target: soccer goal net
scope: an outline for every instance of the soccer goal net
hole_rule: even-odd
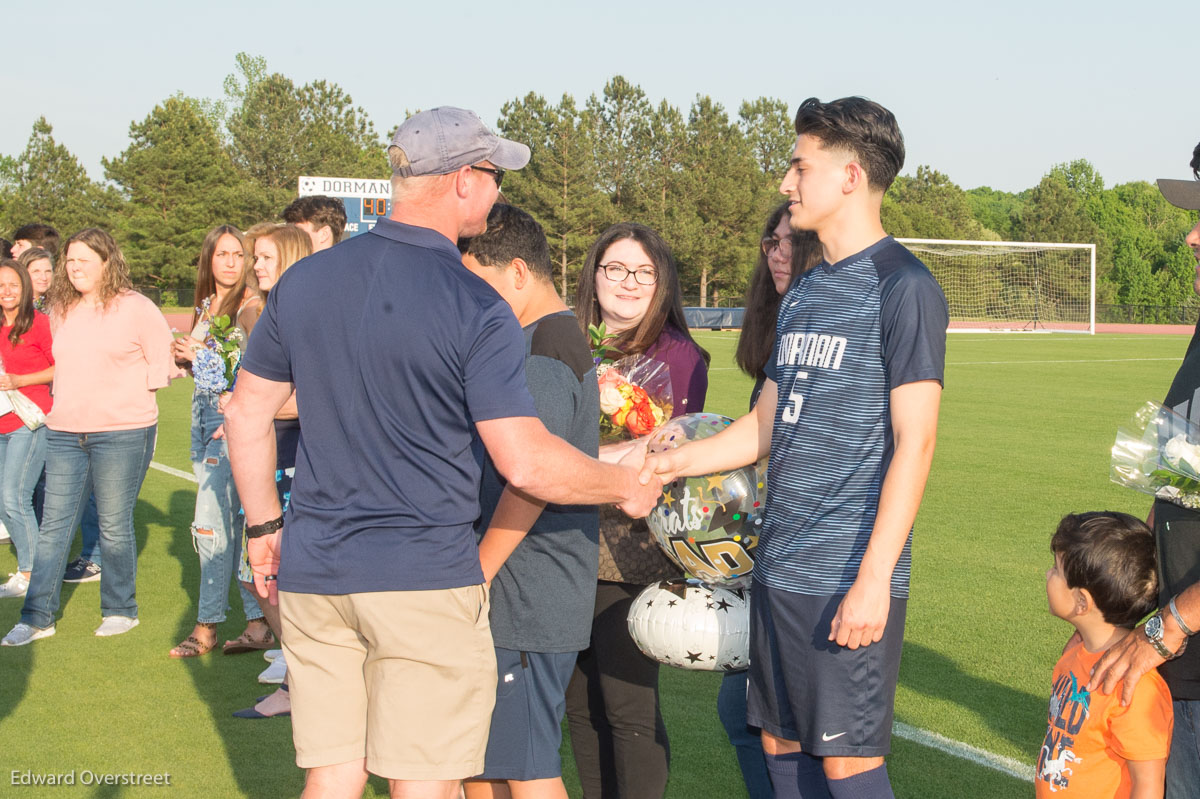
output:
[[[926,264],[941,286],[948,300],[951,331],[1026,331],[1095,333],[1095,245],[1042,243],[896,239]]]

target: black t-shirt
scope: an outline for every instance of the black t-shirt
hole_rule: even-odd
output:
[[[1160,499],[1154,506],[1154,532],[1157,546],[1160,583],[1159,606],[1164,607],[1172,597],[1200,580],[1200,513]],[[1189,344],[1183,361],[1162,404],[1188,419],[1192,424],[1200,425],[1200,322]],[[1200,639],[1193,639],[1182,656],[1158,667],[1166,681],[1175,700],[1200,700]]]
[[[598,518],[595,506],[549,504],[501,569],[492,584],[490,619],[495,646],[527,652],[554,653],[576,652],[588,647],[595,604],[595,591],[598,562]],[[565,311],[541,318],[524,329],[526,349],[525,375],[540,418],[548,430],[590,456],[596,457],[599,444],[599,395],[595,367],[588,343],[573,313]],[[485,532],[506,485],[489,458],[486,464],[481,487],[480,536]]]

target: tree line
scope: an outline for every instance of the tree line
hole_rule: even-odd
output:
[[[264,59],[241,53],[218,101],[175,94],[130,125],[128,148],[103,162],[103,181],[92,180],[76,157],[56,139],[46,118],[37,119],[23,153],[0,156],[0,236],[27,222],[45,222],[68,234],[88,225],[109,228],[121,243],[137,284],[151,288],[190,284],[205,231],[224,221],[243,227],[277,217],[294,196],[299,175],[315,174],[380,179],[389,177],[384,136],[338,84],[318,80],[302,85],[269,70]],[[633,219],[658,229],[673,247],[689,304],[737,305],[756,259],[762,223],[773,204],[795,139],[787,100],[764,97],[743,101],[735,114],[702,94],[685,111],[663,100],[655,104],[638,85],[618,75],[581,103],[568,93],[555,102],[532,92],[504,103],[495,126],[505,135],[531,145],[532,161],[505,180],[504,195],[538,219],[547,231],[562,291],[569,295],[589,245],[611,222]],[[918,165],[912,177],[899,176],[883,200],[884,228],[897,237],[1096,243],[1099,303],[1190,305],[1195,262],[1183,239],[1191,225],[1189,214],[1165,203],[1152,183],[1134,182],[1109,187],[1086,159],[1052,166],[1036,187],[1015,193],[983,187],[966,190],[929,165]]]

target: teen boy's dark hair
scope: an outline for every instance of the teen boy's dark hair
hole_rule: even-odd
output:
[[[1200,181],[1200,144],[1197,144],[1193,152],[1193,157],[1189,164],[1193,171],[1194,177]]]
[[[824,103],[814,97],[805,100],[796,112],[795,127],[797,135],[811,135],[820,140],[825,148],[847,150],[866,172],[869,185],[880,192],[887,190],[903,166],[905,155],[904,140],[894,115],[881,105],[861,97],[844,98]]]
[[[322,195],[313,195],[298,198],[286,207],[282,214],[284,221],[294,225],[302,222],[311,223],[316,230],[327,225],[331,230],[333,244],[339,243],[344,233],[348,221],[343,201],[333,197]]]
[[[542,227],[532,216],[517,207],[506,204],[495,204],[489,213],[486,232],[460,242],[460,251],[473,256],[484,266],[505,267],[518,257],[527,263],[531,271],[539,280],[553,281],[553,271],[548,244]]]
[[[57,255],[60,249],[61,241],[60,235],[56,229],[49,225],[38,223],[32,223],[21,226],[14,231],[12,238],[14,242],[20,240],[27,240],[35,247],[39,247]]]
[[[1051,551],[1060,556],[1068,587],[1087,589],[1106,622],[1122,628],[1133,628],[1156,607],[1158,583],[1154,542],[1151,530],[1140,520],[1128,514],[1116,512],[1092,512],[1064,516],[1051,540]]]

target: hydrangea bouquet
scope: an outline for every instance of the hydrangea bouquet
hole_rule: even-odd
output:
[[[206,298],[198,311],[208,322],[208,332],[201,347],[196,350],[192,369],[197,390],[218,394],[233,389],[241,359],[241,343],[244,338],[242,331],[233,323],[228,315],[213,317],[210,312],[211,298]]]
[[[1119,429],[1112,450],[1110,477],[1114,482],[1191,509],[1200,509],[1200,429],[1179,414],[1151,400],[1142,405],[1128,423]]]

